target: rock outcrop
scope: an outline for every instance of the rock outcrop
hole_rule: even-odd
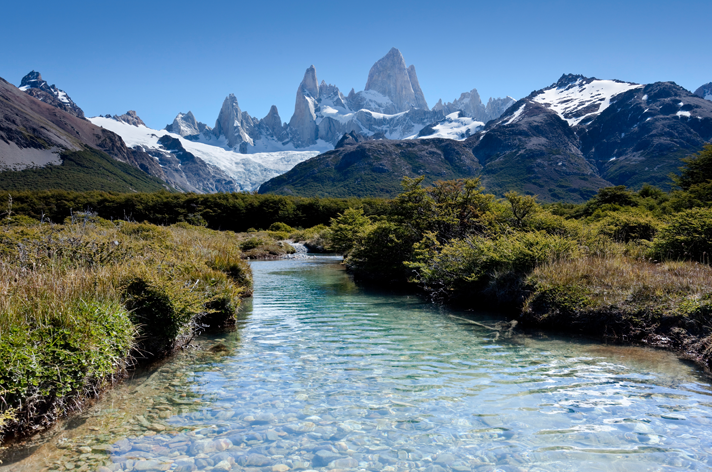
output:
[[[122,115],[114,115],[112,118],[118,121],[126,123],[133,126],[142,126],[147,127],[145,123],[141,119],[134,110],[129,110],[128,112]]]
[[[66,92],[57,88],[56,85],[50,85],[44,80],[39,72],[31,71],[22,80],[19,89],[43,102],[60,109],[78,118],[85,119],[83,110],[75,103],[71,99]]]
[[[272,136],[279,141],[282,141],[288,138],[287,126],[283,124],[276,106],[272,105],[268,113],[261,121],[261,123]]]

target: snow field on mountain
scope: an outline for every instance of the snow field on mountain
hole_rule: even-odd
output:
[[[468,117],[459,117],[459,111],[446,116],[446,118],[435,126],[433,126],[434,134],[419,137],[418,139],[423,139],[442,138],[462,141],[484,127],[484,123],[480,122]],[[414,137],[410,137],[406,139],[411,139]]]
[[[634,89],[643,87],[643,85],[634,84],[609,80],[596,80],[586,83],[582,79],[564,88],[552,88],[544,91],[535,96],[532,100],[547,106],[555,112],[571,126],[575,126],[585,119],[602,113],[610,104],[611,98],[621,93]],[[580,115],[581,111],[585,109],[591,109],[591,107],[596,110]]]
[[[262,182],[286,172],[299,163],[319,154],[319,150],[299,151],[286,150],[248,154],[242,154],[214,145],[186,140],[178,134],[170,133],[164,130],[156,130],[141,126],[133,126],[110,118],[98,117],[88,119],[94,124],[116,133],[124,140],[128,147],[141,146],[149,148],[161,149],[158,140],[165,135],[178,139],[186,150],[207,163],[221,169],[244,185],[244,190],[256,190]]]

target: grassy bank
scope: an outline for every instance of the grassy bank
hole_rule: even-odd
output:
[[[185,343],[200,330],[225,327],[233,322],[241,297],[251,294],[251,273],[240,249],[240,238],[232,232],[218,232],[184,223],[166,227],[120,221],[113,223],[91,215],[77,215],[60,226],[11,215],[0,222],[0,425],[6,437],[31,433],[52,424],[57,418],[81,407],[82,403],[110,384],[135,362],[164,356]]]
[[[486,193],[477,180],[468,179],[439,183],[423,189],[422,179],[404,179],[402,192],[381,216],[369,216],[359,209],[348,209],[331,221],[330,243],[345,255],[345,264],[359,278],[415,285],[435,300],[477,308],[485,304],[502,309],[525,326],[580,332],[625,342],[638,342],[675,350],[708,369],[712,368],[712,201],[712,145],[686,160],[675,191],[669,193],[647,186],[635,193],[621,186],[603,189],[585,204],[539,205],[534,197],[509,192],[503,200]]]

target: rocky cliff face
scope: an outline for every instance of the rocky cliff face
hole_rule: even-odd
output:
[[[43,102],[60,109],[74,116],[84,119],[85,118],[83,110],[73,102],[66,92],[57,88],[55,85],[50,85],[44,80],[39,72],[31,71],[22,80],[19,89]]]
[[[168,135],[164,135],[158,141],[160,148],[149,148],[145,147],[142,149],[157,160],[164,172],[166,181],[175,187],[185,191],[200,193],[235,192],[240,190],[232,178],[219,168],[208,164],[185,149],[179,140]]]
[[[190,111],[186,113],[178,113],[173,122],[165,127],[166,131],[185,137],[199,135],[202,133],[208,133],[213,130],[207,125],[196,120],[195,116]]]
[[[287,126],[283,124],[276,106],[272,105],[267,115],[260,122],[266,129],[268,134],[270,134],[276,138],[280,142],[288,138]]]
[[[403,112],[415,108],[429,109],[417,80],[414,66],[407,68],[404,58],[398,49],[392,48],[387,54],[373,65],[368,75],[365,91],[374,91],[389,99],[391,103],[383,107],[380,111],[387,114],[393,114]]]

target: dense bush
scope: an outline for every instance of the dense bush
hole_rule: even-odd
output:
[[[250,228],[265,229],[279,221],[286,226],[278,231],[292,232],[287,226],[308,228],[321,224],[328,224],[331,219],[348,208],[362,208],[367,215],[384,214],[388,207],[387,201],[380,199],[361,199],[309,198],[243,193],[219,194],[178,194],[166,192],[124,194],[104,192],[71,192],[55,190],[51,191],[24,191],[12,192],[13,212],[18,215],[25,215],[39,220],[61,222],[74,211],[90,211],[107,220],[129,220],[164,225],[186,222],[198,226],[206,226],[211,229],[244,232]]]
[[[695,208],[689,210],[685,210],[671,217],[668,225],[662,229],[653,244],[652,253],[654,257],[660,260],[668,259],[677,260],[691,260],[710,264],[712,257],[712,208]]]

